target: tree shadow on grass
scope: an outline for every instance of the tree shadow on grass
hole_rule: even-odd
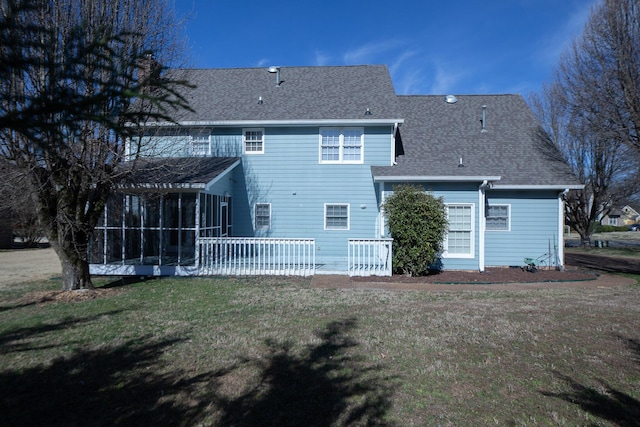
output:
[[[561,379],[570,387],[569,391],[560,393],[542,392],[545,396],[558,398],[579,406],[588,413],[623,427],[640,427],[640,401],[626,393],[616,389],[602,379],[598,379],[599,386],[595,387],[582,384],[567,376],[558,372],[554,372],[557,377]],[[640,342],[633,339],[628,339],[618,336],[635,354],[634,362],[640,362]]]
[[[170,395],[186,385],[172,373],[160,373],[157,358],[166,349],[179,340],[167,340],[138,345],[137,340],[116,347],[79,351],[71,356],[57,359],[48,364],[20,370],[0,372],[0,411],[5,426],[31,425],[65,426],[152,425],[168,425],[179,424],[183,416],[188,415],[191,408],[170,398],[162,399],[165,394]]]
[[[21,352],[46,349],[55,347],[54,345],[34,346],[30,339],[37,338],[58,331],[94,321],[104,316],[109,316],[118,314],[124,310],[112,310],[97,315],[80,318],[65,318],[58,322],[14,329],[10,329],[0,334],[0,354],[7,354],[13,352]],[[67,342],[65,345],[72,344]]]
[[[253,361],[260,369],[259,381],[239,396],[231,399],[218,396],[216,404],[222,409],[221,426],[259,426],[264,425],[293,426],[364,425],[392,425],[385,417],[391,406],[390,399],[394,386],[392,378],[382,376],[375,366],[365,367],[362,358],[347,351],[357,345],[347,334],[355,325],[355,320],[351,319],[328,324],[326,328],[317,334],[321,341],[318,345],[309,346],[299,355],[294,354],[288,345],[268,342],[269,354],[265,361]]]
[[[116,346],[78,351],[72,355],[30,368],[0,372],[0,411],[3,426],[43,425],[52,426],[207,425],[233,426],[292,425],[318,426],[333,425],[391,425],[383,419],[391,405],[389,400],[393,387],[392,380],[381,376],[374,367],[366,367],[361,357],[347,354],[356,344],[346,335],[354,325],[354,320],[331,323],[317,335],[320,341],[294,356],[286,344],[268,343],[269,353],[258,360],[246,360],[230,367],[195,375],[163,365],[161,355],[170,348],[181,343],[182,339],[155,340],[148,336]],[[227,375],[239,374],[242,381],[250,383],[240,395],[230,396],[222,393]],[[257,369],[259,380],[257,384],[247,380],[244,370],[247,366]]]

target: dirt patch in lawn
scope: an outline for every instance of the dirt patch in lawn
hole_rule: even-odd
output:
[[[96,289],[90,289],[70,291],[36,291],[25,294],[19,301],[22,305],[39,304],[43,304],[57,302],[75,302],[92,300],[106,297],[110,297],[122,292],[122,289],[114,288],[98,288]]]

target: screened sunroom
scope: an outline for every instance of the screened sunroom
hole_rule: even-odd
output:
[[[144,168],[137,170],[132,179],[136,182],[125,185],[110,198],[90,242],[89,253],[91,274],[152,275],[175,275],[192,274],[197,267],[198,249],[198,238],[230,236],[232,227],[231,202],[230,189],[226,189],[222,178],[238,164],[238,159],[166,159],[153,162],[154,169]]]

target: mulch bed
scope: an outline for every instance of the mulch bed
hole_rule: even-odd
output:
[[[362,277],[352,277],[351,280],[355,282],[413,283],[454,284],[488,284],[511,283],[554,282],[565,282],[594,280],[598,277],[595,272],[575,269],[568,269],[564,271],[552,270],[539,270],[535,272],[529,272],[520,268],[490,268],[483,272],[473,271],[443,271],[430,274],[426,276],[414,277],[402,275],[397,275],[384,277],[380,276]]]

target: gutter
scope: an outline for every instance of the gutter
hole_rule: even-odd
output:
[[[374,182],[405,182],[409,181],[414,182],[463,182],[476,181],[480,182],[497,181],[501,180],[501,176],[457,176],[452,176],[374,176]]]
[[[509,190],[557,190],[561,191],[578,190],[584,189],[584,185],[580,184],[578,185],[510,185],[508,184],[504,185],[498,184],[492,185],[492,189]]]
[[[404,123],[404,119],[319,119],[315,120],[311,119],[306,119],[302,120],[215,120],[193,121],[184,121],[176,123],[166,121],[162,122],[153,122],[141,124],[140,127],[178,127],[182,126],[191,127],[234,126],[252,127],[271,126],[309,126],[314,125],[329,126],[352,125],[396,125]]]

